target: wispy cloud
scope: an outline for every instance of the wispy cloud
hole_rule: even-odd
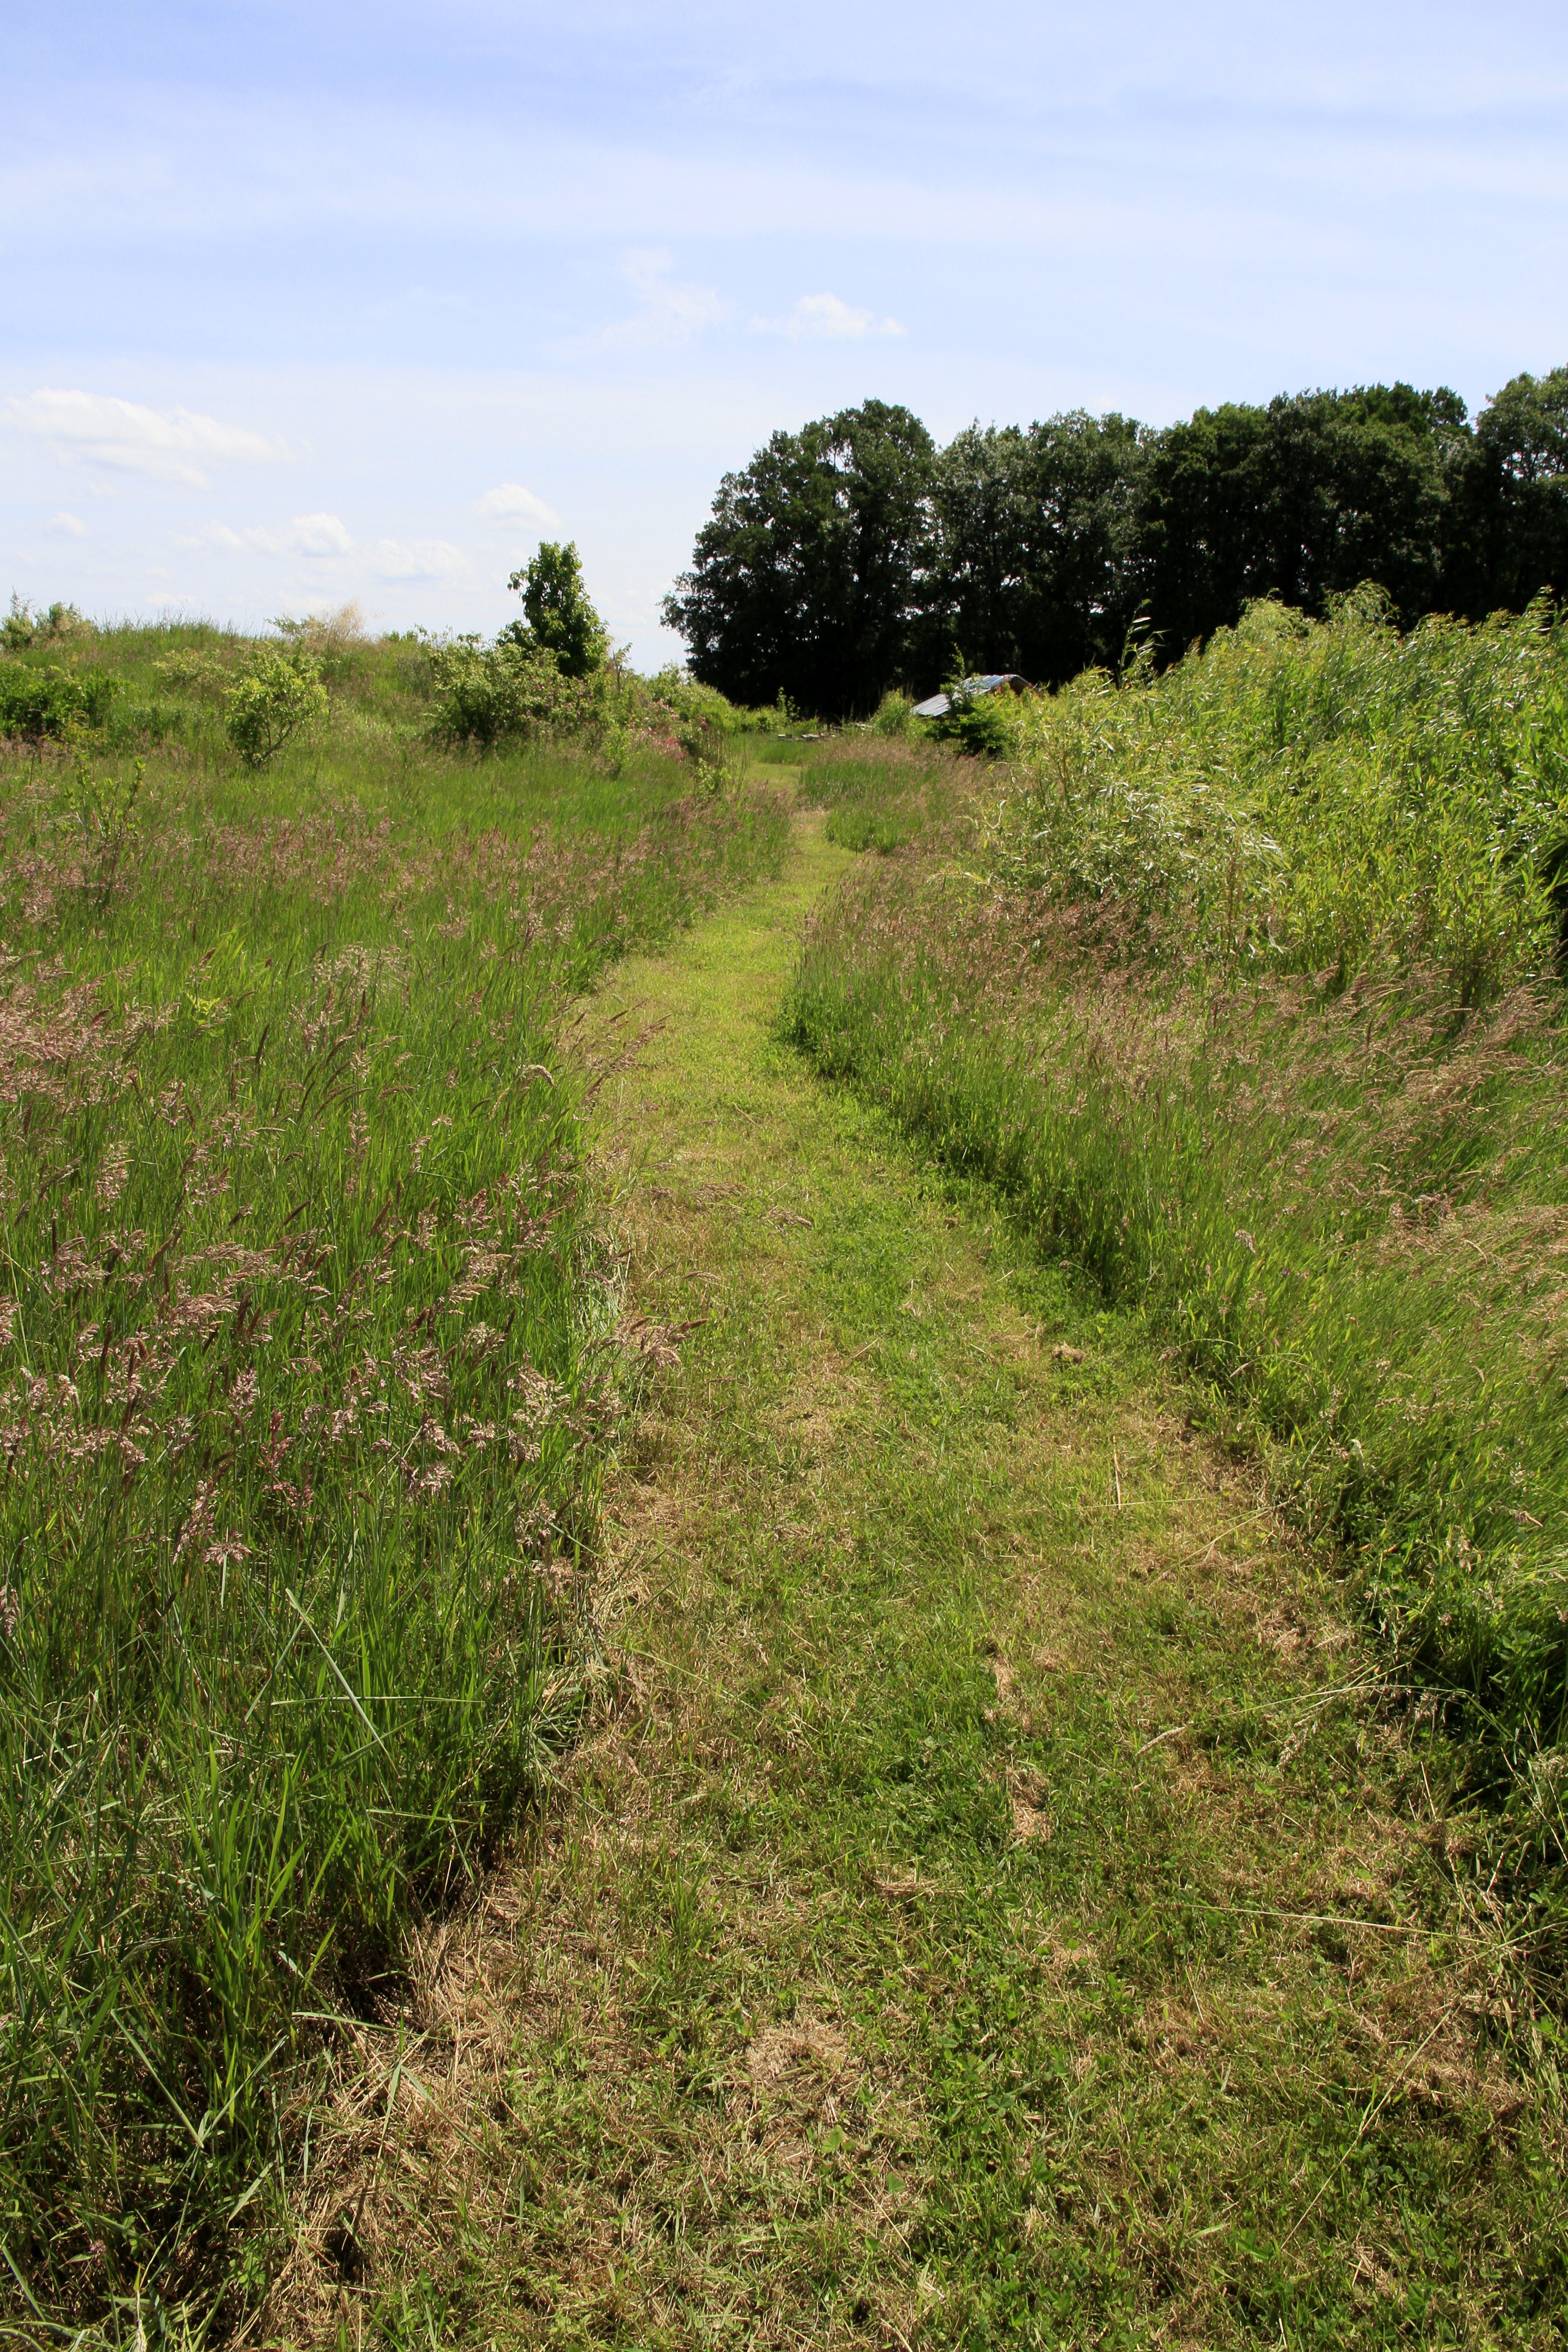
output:
[[[72,513],[62,509],[50,517],[47,527],[51,532],[82,539],[89,535],[89,528],[85,521]]]
[[[870,337],[903,337],[909,331],[893,317],[878,318],[871,310],[851,307],[831,291],[801,296],[785,318],[770,320],[758,317],[751,320],[752,332],[784,336],[791,340],[856,340]]]
[[[630,318],[604,329],[594,341],[598,349],[655,349],[687,343],[705,327],[729,317],[730,307],[714,289],[675,279],[672,256],[664,250],[634,250],[625,257],[621,273],[637,299],[638,307]]]
[[[560,518],[547,503],[523,486],[513,481],[492,488],[475,502],[474,511],[482,517],[500,521],[523,521],[548,527],[559,527]]]
[[[388,582],[447,581],[462,574],[468,570],[468,560],[461,549],[445,541],[418,540],[405,542],[386,539],[377,541],[370,555],[379,578]]]
[[[187,548],[212,545],[235,552],[257,552],[277,556],[302,556],[319,559],[339,558],[353,553],[355,541],[340,519],[332,513],[321,512],[295,518],[283,529],[259,525],[236,530],[223,523],[213,523],[203,533],[176,539],[175,544]]]
[[[60,460],[200,488],[208,486],[213,467],[273,461],[288,455],[281,442],[183,407],[159,411],[110,395],[83,391],[42,388],[6,404],[3,422],[41,442]]]

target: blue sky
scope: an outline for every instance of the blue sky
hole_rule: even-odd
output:
[[[880,5],[161,5],[21,10],[8,22],[0,275],[0,593],[72,600],[97,615],[181,609],[242,623],[357,600],[380,625],[492,629],[510,614],[505,579],[542,535],[575,537],[600,607],[645,667],[674,651],[657,614],[717,485],[771,431],[871,394],[908,403],[942,437],[971,419],[1019,422],[1079,404],[1165,422],[1202,403],[1378,378],[1450,383],[1476,407],[1513,373],[1568,362],[1568,13],[1559,5],[1237,6]]]

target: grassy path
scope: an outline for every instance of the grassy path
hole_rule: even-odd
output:
[[[1443,1855],[1436,1764],[1367,1705],[1371,1672],[1310,1565],[1279,1538],[1247,1477],[1189,1429],[1177,1391],[1133,1333],[911,1154],[876,1115],[816,1083],[770,1032],[805,909],[843,862],[805,817],[785,881],[704,925],[667,957],[623,966],[594,1011],[595,1052],[661,1024],[604,1089],[609,1151],[624,1176],[633,1304],[663,1324],[693,1322],[679,1370],[660,1373],[609,1502],[616,1540],[604,1705],[542,1845],[470,1928],[423,1952],[410,2015],[423,2035],[389,2101],[363,2235],[377,2249],[363,2310],[392,2341],[574,2346],[1558,2343],[1563,2291],[1560,2144],[1491,2055],[1499,2005],[1488,1942]]]

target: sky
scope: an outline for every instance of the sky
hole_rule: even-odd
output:
[[[506,581],[544,537],[576,540],[591,593],[639,667],[679,656],[658,614],[720,482],[772,433],[869,396],[906,403],[942,440],[963,425],[1112,407],[1156,425],[1226,399],[1393,378],[1454,386],[1475,409],[1513,374],[1568,362],[1568,8],[1383,0],[1120,6],[801,0],[788,9],[454,0],[86,4],[9,18],[0,184],[0,594],[72,602],[97,619],[184,612],[244,626],[358,601],[374,627],[494,631],[518,609]]]

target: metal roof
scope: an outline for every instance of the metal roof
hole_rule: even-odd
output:
[[[1027,688],[1027,681],[1017,673],[973,674],[959,682],[964,699],[972,701],[981,698],[1005,686],[1016,691]],[[913,706],[913,716],[924,719],[935,719],[946,715],[953,706],[948,693],[940,692]]]

